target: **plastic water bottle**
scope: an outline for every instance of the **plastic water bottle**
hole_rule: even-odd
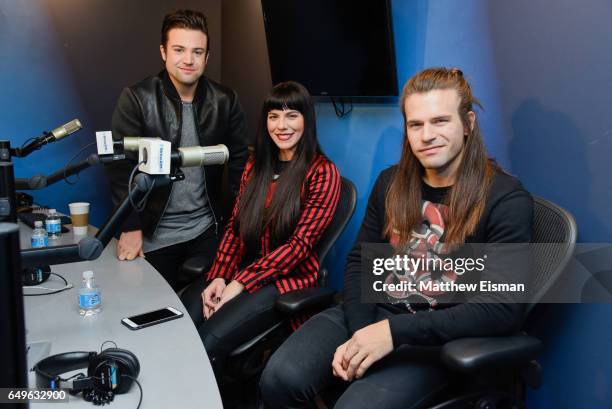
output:
[[[48,246],[48,236],[47,232],[43,227],[42,221],[35,221],[34,226],[34,230],[32,231],[31,242],[31,247],[34,248],[44,247]]]
[[[79,313],[83,316],[87,316],[94,315],[100,312],[101,308],[101,292],[95,283],[93,271],[84,271],[82,274],[82,284],[78,292]]]
[[[49,214],[45,221],[45,226],[48,234],[51,239],[59,237],[61,233],[61,221],[59,217],[56,212],[56,209],[49,209]]]

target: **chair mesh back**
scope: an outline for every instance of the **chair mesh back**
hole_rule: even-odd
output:
[[[532,243],[539,244],[531,247],[531,259],[532,263],[531,274],[532,281],[530,287],[531,296],[530,303],[527,308],[527,313],[533,308],[560,275],[572,256],[576,242],[577,230],[574,219],[571,214],[562,208],[544,199],[534,196],[534,208],[532,238]]]
[[[341,190],[338,205],[331,222],[317,246],[317,253],[319,257],[319,262],[323,262],[327,254],[337,239],[343,231],[351,218],[354,212],[356,206],[357,196],[355,185],[348,179],[341,177]]]

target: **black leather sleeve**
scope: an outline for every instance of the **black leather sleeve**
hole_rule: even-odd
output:
[[[111,124],[112,134],[114,140],[119,140],[127,136],[142,136],[142,112],[138,101],[134,94],[129,88],[125,88],[121,93],[114,111]],[[113,203],[116,207],[127,194],[128,190],[128,182],[130,173],[135,165],[133,162],[124,160],[105,165],[105,169],[110,182],[110,186]],[[122,226],[121,231],[141,230],[140,221],[138,215],[134,210]]]
[[[232,205],[239,191],[241,178],[248,156],[248,142],[247,137],[245,116],[238,99],[237,94],[233,92],[231,98],[231,103],[229,121],[229,131],[226,138],[228,142],[228,147],[230,154],[228,165],[229,171],[229,181]],[[229,210],[225,216],[228,216],[233,206],[228,206]]]

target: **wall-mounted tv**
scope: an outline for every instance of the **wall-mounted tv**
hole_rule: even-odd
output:
[[[273,84],[289,80],[295,80],[305,85],[313,95],[348,97],[353,96],[397,96],[398,92],[390,0],[357,1],[351,0],[261,0]]]

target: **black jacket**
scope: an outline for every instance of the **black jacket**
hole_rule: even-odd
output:
[[[182,109],[181,100],[166,71],[164,70],[156,76],[150,77],[130,87],[124,89],[120,96],[112,118],[112,133],[116,141],[126,136],[159,137],[172,143],[173,148],[180,146],[182,119]],[[193,103],[196,125],[201,146],[224,144],[228,147],[230,155],[228,164],[231,199],[237,194],[241,175],[247,159],[247,140],[244,114],[234,91],[204,77],[200,77]],[[122,227],[122,232],[141,229],[146,237],[152,236],[165,209],[170,196],[171,186],[154,189],[148,199],[146,208],[138,214],[134,211]],[[129,175],[136,162],[122,161],[111,164],[106,167],[110,181],[113,202],[116,206],[127,194]],[[208,166],[202,170],[205,175],[206,191],[215,215],[216,222],[220,223],[227,209],[222,209],[221,196],[221,186],[223,166]],[[223,207],[231,208],[231,203]]]
[[[515,303],[510,299],[500,298],[498,294],[484,294],[473,298],[467,303],[463,303],[432,311],[422,311],[415,314],[397,314],[389,319],[394,346],[405,344],[422,345],[439,345],[453,339],[470,336],[490,336],[510,333],[517,330],[522,322],[525,304]],[[531,196],[516,178],[502,172],[498,172],[492,182],[486,201],[484,212],[473,234],[466,238],[466,243],[529,243],[531,239],[533,204]],[[366,243],[389,243],[383,232],[385,221],[385,196],[397,167],[396,165],[381,172],[371,192],[362,224],[353,248],[347,258],[344,288],[344,310],[350,334],[376,321],[376,304],[363,303],[361,296],[361,246]],[[528,283],[529,265],[526,259],[523,268],[502,271],[498,268],[487,266],[481,278],[495,280],[505,275],[518,273],[521,277],[514,277],[516,282]],[[501,283],[514,281],[501,279]]]

